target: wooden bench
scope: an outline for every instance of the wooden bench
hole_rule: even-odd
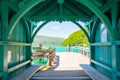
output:
[[[88,64],[81,64],[80,66],[84,69],[85,73],[86,71],[90,77],[94,80],[111,80],[111,79],[102,74],[98,71],[92,67]]]
[[[23,71],[19,73],[16,75],[14,75],[16,76],[11,79],[9,80],[28,80],[39,70],[40,66],[41,65],[33,65]]]

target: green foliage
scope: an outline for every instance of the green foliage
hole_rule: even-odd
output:
[[[67,44],[72,46],[80,44],[78,45],[82,46],[86,45],[87,47],[89,44],[89,43],[86,36],[85,35],[82,30],[79,30],[75,32],[70,35],[69,36],[68,38],[64,40],[61,44],[62,46],[66,46]],[[87,29],[86,30],[87,32]]]

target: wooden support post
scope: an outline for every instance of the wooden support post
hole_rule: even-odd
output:
[[[1,65],[0,63],[0,69],[1,69],[3,73],[2,80],[8,80],[8,53],[7,55],[8,51],[8,45],[7,45],[3,43],[5,45],[1,45],[0,49],[1,47],[0,51],[1,61],[0,60]],[[0,8],[1,14],[0,12],[1,16],[0,14],[1,18],[2,24],[1,26],[2,32],[2,40],[4,41],[6,36],[5,35],[5,30],[7,29],[8,25],[8,8],[7,3],[3,1],[4,2],[0,3]]]
[[[27,50],[26,48],[26,59],[28,60],[32,60],[31,57],[32,55],[31,46],[26,46]],[[30,63],[26,65],[28,66],[26,67],[28,67],[32,64]]]
[[[94,50],[94,46],[91,46],[90,44],[90,65],[94,67],[94,63],[91,62],[91,60],[94,60],[94,56],[95,52]],[[93,23],[90,23],[89,26],[89,33],[90,39],[90,43],[93,43],[94,40],[92,38],[92,33],[91,35],[92,31]]]
[[[118,80],[117,77],[118,66],[120,65],[119,62],[120,58],[119,60],[120,55],[119,57],[119,51],[118,46],[113,43],[112,44],[112,70],[113,68],[112,76],[112,80]],[[113,5],[112,10],[112,26],[114,30],[115,38],[114,36],[114,41],[116,41],[118,36],[117,37],[118,27],[118,21],[119,15],[118,17],[119,13],[119,3],[115,2],[117,3]]]
[[[1,58],[1,64],[0,68],[1,68],[3,73],[3,77],[2,80],[8,80],[8,56],[7,51],[8,53],[8,47],[7,49],[8,45],[2,45],[1,48],[2,57]]]

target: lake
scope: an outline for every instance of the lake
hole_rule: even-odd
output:
[[[68,47],[64,46],[53,46],[47,47],[49,46],[43,46],[44,49],[53,48],[57,49],[56,50],[56,52],[66,52],[66,48]],[[70,46],[70,52],[74,52],[72,51],[76,52],[80,52],[79,51],[78,47],[72,46]]]

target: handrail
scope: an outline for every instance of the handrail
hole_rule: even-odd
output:
[[[88,56],[90,55],[90,49],[88,48],[83,47],[79,47],[79,49],[80,53],[85,55]]]
[[[16,70],[17,69],[31,62],[31,60],[27,60],[29,61],[26,61],[20,64],[8,69],[8,73],[9,73]]]
[[[111,72],[112,72],[112,68],[99,62],[91,59],[91,62],[97,65],[102,67],[102,68],[106,69]]]
[[[0,45],[4,45],[5,44],[10,45],[14,45],[27,46],[31,46],[31,43],[26,43],[18,42],[14,42],[4,41],[0,41]]]

